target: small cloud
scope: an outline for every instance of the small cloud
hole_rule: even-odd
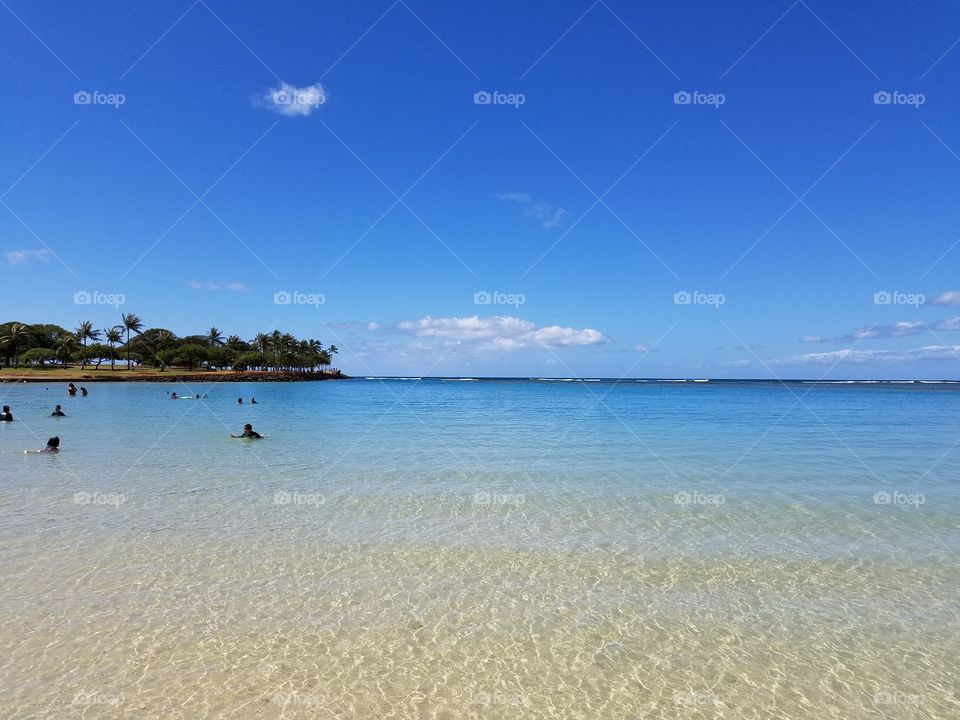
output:
[[[893,337],[900,337],[918,335],[926,330],[926,325],[923,321],[911,322],[902,321],[891,325],[877,325],[858,329],[852,333],[839,339],[839,341],[852,341],[868,339],[883,339]]]
[[[828,339],[822,336],[812,335],[808,335],[800,338],[799,342],[806,343],[826,343],[830,341]]]
[[[960,306],[960,290],[951,290],[942,293],[932,300],[929,304],[956,307]]]
[[[497,198],[502,200],[521,203],[525,204],[531,201],[530,195],[528,193],[520,192],[511,192],[509,193],[503,193],[498,195]]]
[[[4,255],[8,265],[13,266],[35,261],[38,262],[49,262],[53,254],[48,249],[39,249],[37,250],[16,250],[6,251]]]
[[[960,317],[953,318],[937,321],[933,326],[934,330],[947,331],[955,331],[960,330]]]
[[[772,364],[801,365],[813,364],[819,365],[881,363],[888,364],[903,364],[923,360],[956,360],[960,355],[960,346],[930,345],[903,351],[881,350],[866,350],[844,349],[829,352],[811,353],[771,360]]]
[[[427,316],[417,321],[405,321],[398,324],[398,329],[423,337],[435,338],[456,343],[471,343],[488,350],[514,350],[532,348],[590,346],[608,343],[609,339],[600,332],[591,328],[577,329],[555,325],[539,328],[532,322],[509,316],[497,316],[486,318],[475,316],[461,318],[455,317],[438,317]]]
[[[375,331],[379,329],[380,328],[380,324],[376,322],[370,321],[372,322],[368,322],[366,328],[370,331]]]
[[[547,203],[533,201],[529,193],[523,192],[510,192],[497,195],[498,199],[519,204],[524,206],[524,215],[536,219],[543,228],[557,228],[563,225],[569,213],[565,209],[553,206]]]
[[[215,290],[214,291],[224,290],[236,292],[248,292],[252,290],[251,288],[242,283],[238,282],[199,281],[192,280],[187,283],[188,287],[195,289]]]
[[[734,346],[733,350],[746,351],[751,352],[755,350],[763,349],[766,347],[758,344],[756,345],[740,345]]]
[[[285,82],[281,82],[279,87],[268,89],[264,95],[254,98],[254,105],[268,109],[289,117],[309,115],[326,102],[327,92],[320,83],[309,85],[299,88]]]

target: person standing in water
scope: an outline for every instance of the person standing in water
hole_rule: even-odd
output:
[[[241,397],[237,399],[237,404],[239,405],[243,404],[243,400],[242,397]]]
[[[65,413],[61,409],[61,405],[57,404],[51,414],[51,417],[64,417]]]
[[[85,397],[88,395],[88,391],[85,387],[81,386],[80,389],[81,396]]]
[[[253,430],[252,425],[248,423],[243,428],[243,433],[240,435],[235,435],[231,434],[231,438],[235,438],[240,439],[240,438],[251,439],[261,439],[263,436]]]
[[[0,422],[13,422],[13,417],[10,411],[10,406],[4,405],[0,414]]]
[[[76,396],[77,390],[73,383],[71,382],[68,386],[67,391],[69,396],[72,397]]]

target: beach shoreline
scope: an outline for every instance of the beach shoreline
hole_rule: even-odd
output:
[[[30,373],[0,371],[0,384],[5,383],[71,382],[76,383],[112,382],[264,382],[302,382],[347,379],[351,377],[338,372],[282,371],[177,371],[137,370],[129,371],[124,368],[115,370],[94,370],[66,369],[46,370]]]

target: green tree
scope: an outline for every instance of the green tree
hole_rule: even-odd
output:
[[[136,314],[130,313],[128,314],[122,314],[122,325],[126,331],[127,367],[128,370],[132,369],[130,353],[130,332],[140,333],[143,327],[142,321]]]
[[[115,370],[115,345],[123,340],[123,326],[112,326],[114,327],[104,329],[103,331],[104,337],[109,346],[110,352],[111,370]]]
[[[85,349],[87,340],[98,340],[101,334],[99,330],[94,329],[92,321],[81,321],[74,334],[76,339],[80,341]],[[87,358],[85,352],[80,354],[82,362],[82,369],[85,368]]]
[[[33,339],[30,335],[28,326],[22,323],[14,322],[7,327],[0,339],[0,344],[3,348],[5,356],[11,361],[14,366],[18,365],[20,352],[30,344]]]
[[[215,326],[210,328],[206,336],[208,345],[211,347],[216,347],[224,344],[223,333]]]

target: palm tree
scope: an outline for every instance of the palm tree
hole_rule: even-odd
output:
[[[104,339],[108,342],[111,350],[111,370],[114,370],[114,362],[115,358],[114,349],[115,344],[121,342],[123,338],[123,326],[112,326],[114,327],[103,329]]]
[[[27,325],[20,323],[12,323],[8,328],[6,332],[0,339],[0,344],[7,350],[8,354],[12,359],[12,363],[15,367],[18,363],[20,350],[24,344],[30,337]]]
[[[269,336],[263,333],[258,333],[252,342],[260,353],[261,359],[261,370],[266,364],[266,351],[269,346],[270,342]]]
[[[76,339],[81,341],[83,348],[86,349],[86,340],[99,340],[101,333],[99,330],[94,329],[92,322],[88,321],[83,321],[79,323],[74,335]],[[84,352],[81,356],[83,370],[85,368],[86,356]]]
[[[274,360],[273,366],[276,370],[279,366],[279,353],[282,343],[283,334],[278,330],[274,330],[270,336],[270,344],[273,352]]]
[[[206,336],[208,344],[212,347],[223,345],[224,341],[222,333],[217,327],[211,327]]]
[[[143,323],[139,317],[132,313],[127,314],[122,314],[122,325],[126,331],[126,338],[127,360],[128,370],[132,369],[130,354],[130,334],[131,330],[139,334],[143,327]]]
[[[54,347],[57,359],[58,358],[65,367],[76,352],[77,344],[77,338],[71,333],[67,332],[59,336],[56,341]]]

